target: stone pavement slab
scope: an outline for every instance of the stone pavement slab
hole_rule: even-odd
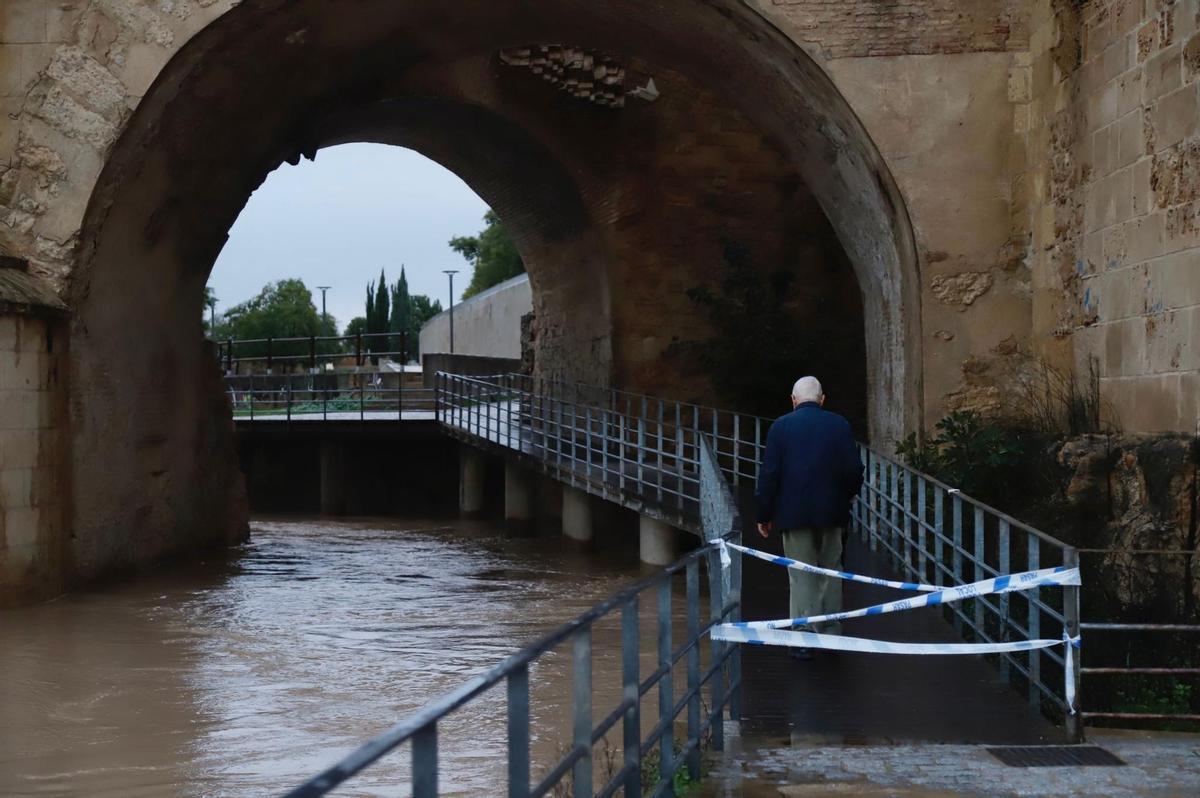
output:
[[[1004,766],[982,746],[921,744],[885,745],[797,745],[782,747],[773,741],[733,737],[727,753],[718,756],[699,793],[706,798],[778,798],[851,795],[873,798],[901,797],[940,798],[944,796],[1082,798],[1192,798],[1200,795],[1200,736],[1162,733],[1091,730],[1088,743],[1102,746],[1128,763],[1121,767],[1053,767],[1023,768]]]

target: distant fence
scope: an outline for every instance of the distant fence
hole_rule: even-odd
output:
[[[346,365],[359,368],[385,358],[407,364],[411,352],[407,335],[403,333],[377,333],[346,336],[322,336],[213,340],[218,361],[227,375],[237,375],[258,366],[265,372],[307,370],[311,372],[329,365]]]

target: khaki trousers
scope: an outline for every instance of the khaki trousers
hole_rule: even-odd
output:
[[[790,558],[821,567],[838,570],[842,570],[843,530],[840,526],[783,530],[782,536],[785,555]],[[807,573],[789,568],[790,592],[789,611],[792,618],[834,613],[842,610],[842,579]],[[841,628],[840,622],[820,624],[816,631],[839,635]]]

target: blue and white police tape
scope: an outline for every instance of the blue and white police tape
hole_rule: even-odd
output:
[[[936,592],[843,612],[812,616],[774,620],[737,622],[736,626],[753,629],[785,629],[789,627],[831,622],[896,612],[923,607],[955,602],[988,594],[1018,591],[1047,586],[1077,586],[1081,584],[1079,568],[1062,566],[996,577],[952,588],[944,588]]]
[[[1075,665],[1074,650],[1080,647],[1080,638],[1064,636],[1061,640],[1046,639],[985,643],[903,643],[774,628],[752,627],[734,623],[715,625],[711,630],[712,640],[755,645],[774,645],[792,647],[826,649],[852,652],[909,655],[973,655],[1011,653],[1038,650],[1061,645],[1065,645],[1065,699],[1072,715],[1075,711],[1074,679]]]
[[[779,556],[731,543],[725,543],[727,547],[756,558],[792,569],[857,582],[898,589],[923,592],[935,592],[945,589],[940,586],[888,580],[820,567],[786,557]]]

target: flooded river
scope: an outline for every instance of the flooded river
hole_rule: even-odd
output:
[[[36,607],[0,613],[0,796],[269,796],[331,763],[354,746],[638,577],[635,545],[604,555],[572,553],[558,539],[508,539],[491,523],[260,520],[253,525],[253,540],[230,556],[167,569],[109,589],[74,595]],[[503,687],[446,720],[439,728],[444,794],[483,796],[504,794],[505,704]],[[569,736],[570,649],[562,647],[531,670],[535,773],[544,772]],[[619,624],[615,618],[595,630],[595,717],[598,721],[620,698]],[[336,794],[352,796],[408,794],[407,746]],[[654,647],[650,611],[643,606],[643,674],[651,670]]]

